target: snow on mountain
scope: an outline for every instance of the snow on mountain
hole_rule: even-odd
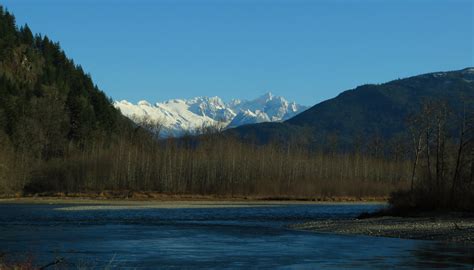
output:
[[[237,126],[256,123],[269,122],[271,121],[267,114],[259,110],[257,110],[253,112],[247,109],[248,110],[241,110],[233,119],[227,126],[229,128],[237,127]]]
[[[181,136],[187,133],[191,133],[200,128],[213,125],[221,125],[229,128],[247,124],[275,121],[284,121],[305,110],[307,107],[299,105],[294,102],[289,102],[282,97],[274,96],[269,92],[264,95],[254,100],[244,100],[234,99],[227,103],[218,97],[196,97],[188,100],[178,99],[174,99],[163,102],[158,102],[153,105],[146,101],[140,101],[135,105],[125,100],[114,102],[114,106],[119,109],[126,116],[137,122],[144,118],[148,119],[155,122],[159,122],[162,126],[161,137]]]
[[[474,68],[467,68],[462,71],[462,72],[464,80],[465,81],[471,83],[473,83],[474,81]]]

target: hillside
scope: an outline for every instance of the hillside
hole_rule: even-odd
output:
[[[346,91],[334,98],[320,103],[283,123],[269,123],[243,126],[230,131],[243,138],[265,143],[274,140],[287,140],[292,138],[305,137],[315,144],[323,144],[331,137],[336,137],[340,144],[347,145],[352,142],[355,137],[361,137],[378,136],[386,139],[401,134],[406,128],[406,121],[410,114],[417,112],[423,103],[431,101],[435,102],[439,101],[447,103],[453,115],[461,115],[465,103],[471,105],[474,101],[474,67],[456,71],[431,73],[392,81],[387,83],[376,85],[371,84],[360,86],[354,89]]]
[[[186,134],[192,134],[197,130],[206,126],[215,126],[219,125],[223,128],[236,127],[241,125],[265,122],[277,122],[286,120],[305,110],[307,107],[292,102],[288,102],[285,98],[266,93],[266,94],[253,100],[244,100],[234,99],[229,102],[224,102],[220,97],[197,97],[190,99],[174,99],[153,104],[146,101],[141,101],[136,104],[133,104],[125,100],[114,102],[114,106],[118,109],[126,116],[138,122],[145,117],[154,122],[159,122],[162,126],[160,133],[160,137],[171,137],[180,136]]]
[[[93,82],[90,75],[85,73],[82,68],[66,56],[59,44],[52,41],[46,36],[33,35],[28,26],[17,27],[14,16],[0,7],[0,194],[2,190],[2,182],[8,181],[7,189],[12,189],[17,184],[21,186],[30,176],[34,174],[42,162],[65,158],[71,154],[92,147],[96,147],[106,142],[110,143],[119,133],[132,128],[132,123],[124,117],[114,108],[109,99]]]
[[[116,131],[120,121],[124,121],[117,110],[113,107],[106,95],[95,86],[90,75],[85,73],[81,67],[68,58],[57,43],[50,40],[47,36],[33,35],[27,25],[17,28],[15,24],[15,18],[0,6],[0,130],[10,137],[14,142],[21,137],[28,136],[28,132],[35,132],[37,137],[43,137],[46,146],[50,144],[49,140],[59,140],[79,142],[86,140],[94,134],[101,133],[110,135]],[[44,148],[43,152],[53,151]],[[35,129],[29,131],[26,127]]]

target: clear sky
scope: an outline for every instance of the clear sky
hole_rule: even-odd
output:
[[[377,83],[427,72],[459,69],[474,65],[473,45],[474,5],[472,0],[329,0],[322,1],[276,0],[168,0],[0,0],[16,17],[19,24],[28,23],[33,32],[45,34],[61,44],[67,55],[83,66],[102,90],[114,99],[136,101],[146,99],[152,102],[173,98],[187,98],[195,96],[220,96],[225,99],[236,98],[253,98],[269,91],[309,106],[335,96],[342,91],[366,83]]]

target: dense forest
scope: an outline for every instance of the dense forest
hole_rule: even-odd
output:
[[[90,75],[66,56],[58,44],[41,35],[33,35],[27,25],[17,28],[14,16],[0,7],[0,194],[10,196],[14,195],[99,193],[106,192],[131,195],[141,192],[156,193],[293,198],[297,197],[318,198],[343,196],[358,197],[386,196],[395,190],[401,190],[392,199],[392,203],[408,207],[424,204],[428,207],[455,207],[459,209],[472,209],[474,204],[473,187],[474,159],[472,110],[468,102],[463,102],[463,110],[453,109],[451,102],[441,101],[422,102],[414,108],[396,134],[388,135],[382,132],[351,133],[351,147],[341,147],[341,138],[330,129],[319,144],[314,144],[315,137],[311,136],[313,127],[303,125],[284,136],[276,135],[263,144],[245,140],[235,133],[212,127],[203,127],[192,136],[173,139],[159,140],[160,124],[144,118],[138,126],[124,117],[113,107],[110,99],[94,85]],[[435,198],[436,205],[426,205],[426,197]]]

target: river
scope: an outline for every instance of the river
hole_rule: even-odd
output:
[[[248,206],[228,204],[218,207],[206,204],[163,208],[159,207],[96,206],[92,205],[3,203],[0,207],[0,250],[9,258],[28,257],[41,266],[53,261],[59,257],[65,258],[60,266],[67,268],[78,268],[169,269],[196,268],[219,269],[370,269],[431,269],[436,267],[473,269],[474,246],[465,244],[449,244],[440,242],[327,234],[290,230],[287,225],[317,219],[353,218],[362,212],[374,211],[384,205],[376,204],[253,204]]]

